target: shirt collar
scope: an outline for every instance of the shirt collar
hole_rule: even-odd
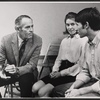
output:
[[[20,43],[21,44],[23,40],[20,38],[19,33],[18,36],[18,42],[20,47]]]
[[[90,41],[87,42],[91,45],[99,46],[98,45],[100,41],[100,31],[99,31],[93,40],[93,41],[90,42]]]
[[[72,37],[69,33],[68,38],[80,38],[79,34],[74,34]]]

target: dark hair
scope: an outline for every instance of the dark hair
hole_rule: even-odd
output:
[[[95,31],[100,30],[100,13],[95,6],[94,8],[92,7],[88,8],[86,8],[80,11],[80,13],[79,11],[75,20],[77,22],[79,22],[83,25],[87,24],[85,23],[88,22],[90,27],[90,28],[94,30]]]
[[[16,31],[20,26],[20,23],[23,18],[28,18],[32,20],[32,18],[30,16],[26,15],[22,15],[18,16],[15,20],[15,27]]]
[[[69,19],[76,18],[76,15],[78,15],[74,12],[69,12],[65,17],[64,22],[66,25],[66,20]],[[66,28],[65,32],[62,33],[64,34],[69,34],[68,30],[67,29],[65,25],[65,30]]]

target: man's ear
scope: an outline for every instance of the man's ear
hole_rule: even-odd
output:
[[[20,27],[17,25],[15,25],[15,29],[16,31],[20,31]]]
[[[85,23],[84,28],[88,29],[89,27],[89,23],[87,21],[86,24]]]

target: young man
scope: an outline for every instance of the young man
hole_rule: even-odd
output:
[[[1,86],[18,81],[19,81],[19,85],[21,90],[21,97],[31,97],[32,95],[32,86],[34,82],[36,82],[37,75],[38,73],[37,68],[37,64],[41,48],[42,44],[42,39],[40,37],[33,33],[33,22],[32,18],[31,18],[27,15],[22,15],[18,17],[17,18],[15,21],[15,26],[16,32],[8,35],[2,38],[2,40],[0,46],[0,68],[1,70],[4,69],[3,71],[6,73],[7,77],[3,77],[1,73],[0,77],[1,75],[0,82],[0,86]]]
[[[87,43],[84,48],[84,54],[83,58],[84,60],[84,64],[82,66],[82,71],[77,75],[76,80],[69,90],[68,89],[65,93],[65,97],[69,97],[82,96],[100,96],[100,12],[94,7],[95,8],[89,7],[91,8],[86,8],[80,11],[77,16],[76,19],[77,25],[78,23],[79,33],[81,37],[87,36],[89,41]]]

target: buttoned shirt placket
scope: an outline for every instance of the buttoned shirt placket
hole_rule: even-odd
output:
[[[97,78],[96,77],[96,73],[95,64],[95,44],[91,43],[90,45],[91,53],[91,63],[92,73],[93,77]]]

